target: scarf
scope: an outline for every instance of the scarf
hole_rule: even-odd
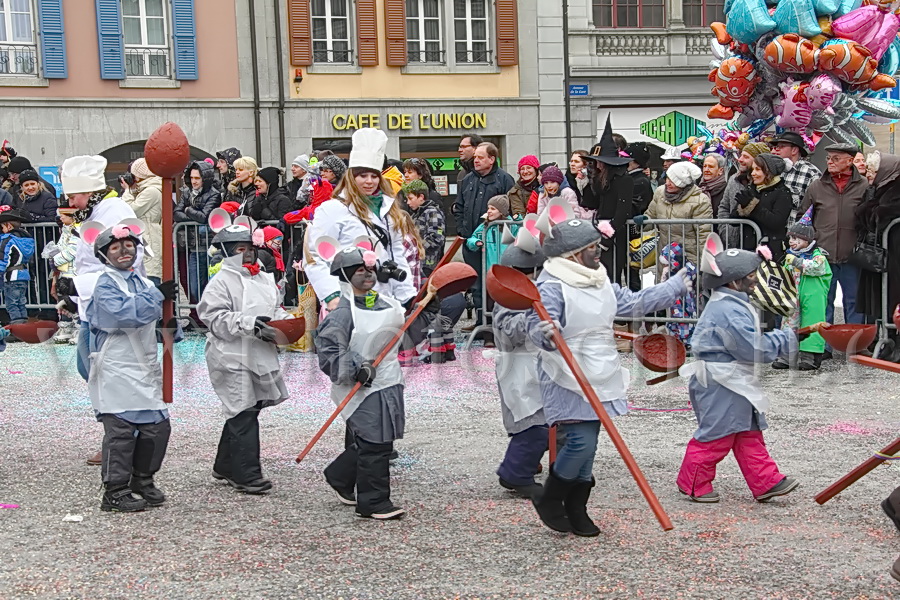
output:
[[[383,192],[379,190],[377,193],[371,196],[367,196],[367,202],[369,206],[372,211],[376,216],[380,216],[380,212],[383,204]]]
[[[569,285],[576,288],[597,287],[603,287],[608,281],[607,275],[605,269],[602,265],[597,269],[591,269],[573,261],[560,257],[553,257],[548,259],[544,264],[544,269],[549,273]]]
[[[243,264],[242,266],[247,269],[251,276],[259,275],[261,269],[258,263],[256,264]]]
[[[713,179],[708,181],[701,180],[700,189],[712,199],[715,196],[717,196],[723,192],[727,184],[727,180],[723,169],[723,172]]]
[[[782,181],[780,176],[773,176],[769,181],[754,187],[759,191],[769,188],[773,187]]]
[[[692,191],[697,186],[693,184],[680,189],[676,192],[672,193],[665,189],[664,190],[665,201],[668,203],[673,204],[683,201]]]
[[[538,177],[536,177],[530,181],[532,182],[525,183],[520,177],[518,183],[519,187],[525,191],[529,193],[533,191],[537,188],[538,184]]]
[[[86,208],[75,212],[73,216],[75,222],[82,223],[89,220],[94,208],[111,192],[114,191],[109,186],[103,190],[92,193],[88,200]]]
[[[276,269],[284,273],[285,269],[282,252],[271,247],[268,248],[271,250],[276,263]]]
[[[793,255],[801,258],[805,260],[809,260],[812,256],[815,249],[815,241],[811,241],[803,248],[796,250],[794,250],[789,247],[787,248],[786,252]]]

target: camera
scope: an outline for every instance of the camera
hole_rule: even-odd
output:
[[[394,261],[389,260],[382,263],[376,274],[377,280],[381,283],[387,283],[392,279],[402,282],[406,280],[407,276],[407,272],[399,268]]]
[[[135,180],[134,176],[130,171],[126,171],[125,173],[120,176],[120,180],[125,184],[130,187],[135,184]]]

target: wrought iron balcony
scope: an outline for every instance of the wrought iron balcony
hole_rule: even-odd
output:
[[[0,76],[5,75],[38,75],[37,48],[33,45],[16,45],[0,43]]]
[[[597,75],[640,76],[672,71],[701,74],[706,72],[711,58],[710,48],[711,32],[705,29],[585,29],[572,31],[573,38],[571,51],[573,72],[586,75]]]
[[[127,47],[125,51],[125,65],[126,77],[138,77],[169,78],[171,73],[169,49],[165,48]]]

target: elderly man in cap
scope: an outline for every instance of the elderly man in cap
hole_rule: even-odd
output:
[[[818,168],[806,160],[809,153],[805,142],[797,132],[786,131],[771,139],[772,153],[783,158],[791,161],[791,168],[782,174],[782,179],[793,194],[793,208],[787,226],[790,227],[796,220],[800,203],[804,198],[811,183],[823,175]]]
[[[847,262],[858,239],[855,224],[855,209],[862,202],[868,188],[868,182],[854,166],[853,160],[859,148],[851,144],[834,144],[826,148],[827,172],[809,186],[800,208],[801,214],[813,205],[812,222],[820,248],[827,252],[833,275],[827,301],[826,321],[833,322],[836,287],[840,283],[843,299],[845,323],[863,323],[863,316],[856,311],[856,296],[860,273],[859,268]],[[825,358],[830,357],[830,351],[826,349]]]

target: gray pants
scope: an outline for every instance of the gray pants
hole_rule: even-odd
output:
[[[170,420],[166,419],[156,424],[136,424],[125,421],[114,415],[104,413],[101,417],[105,432],[102,447],[102,481],[109,487],[127,486],[133,474],[142,477],[152,477],[161,467],[166,451],[171,431]]]

